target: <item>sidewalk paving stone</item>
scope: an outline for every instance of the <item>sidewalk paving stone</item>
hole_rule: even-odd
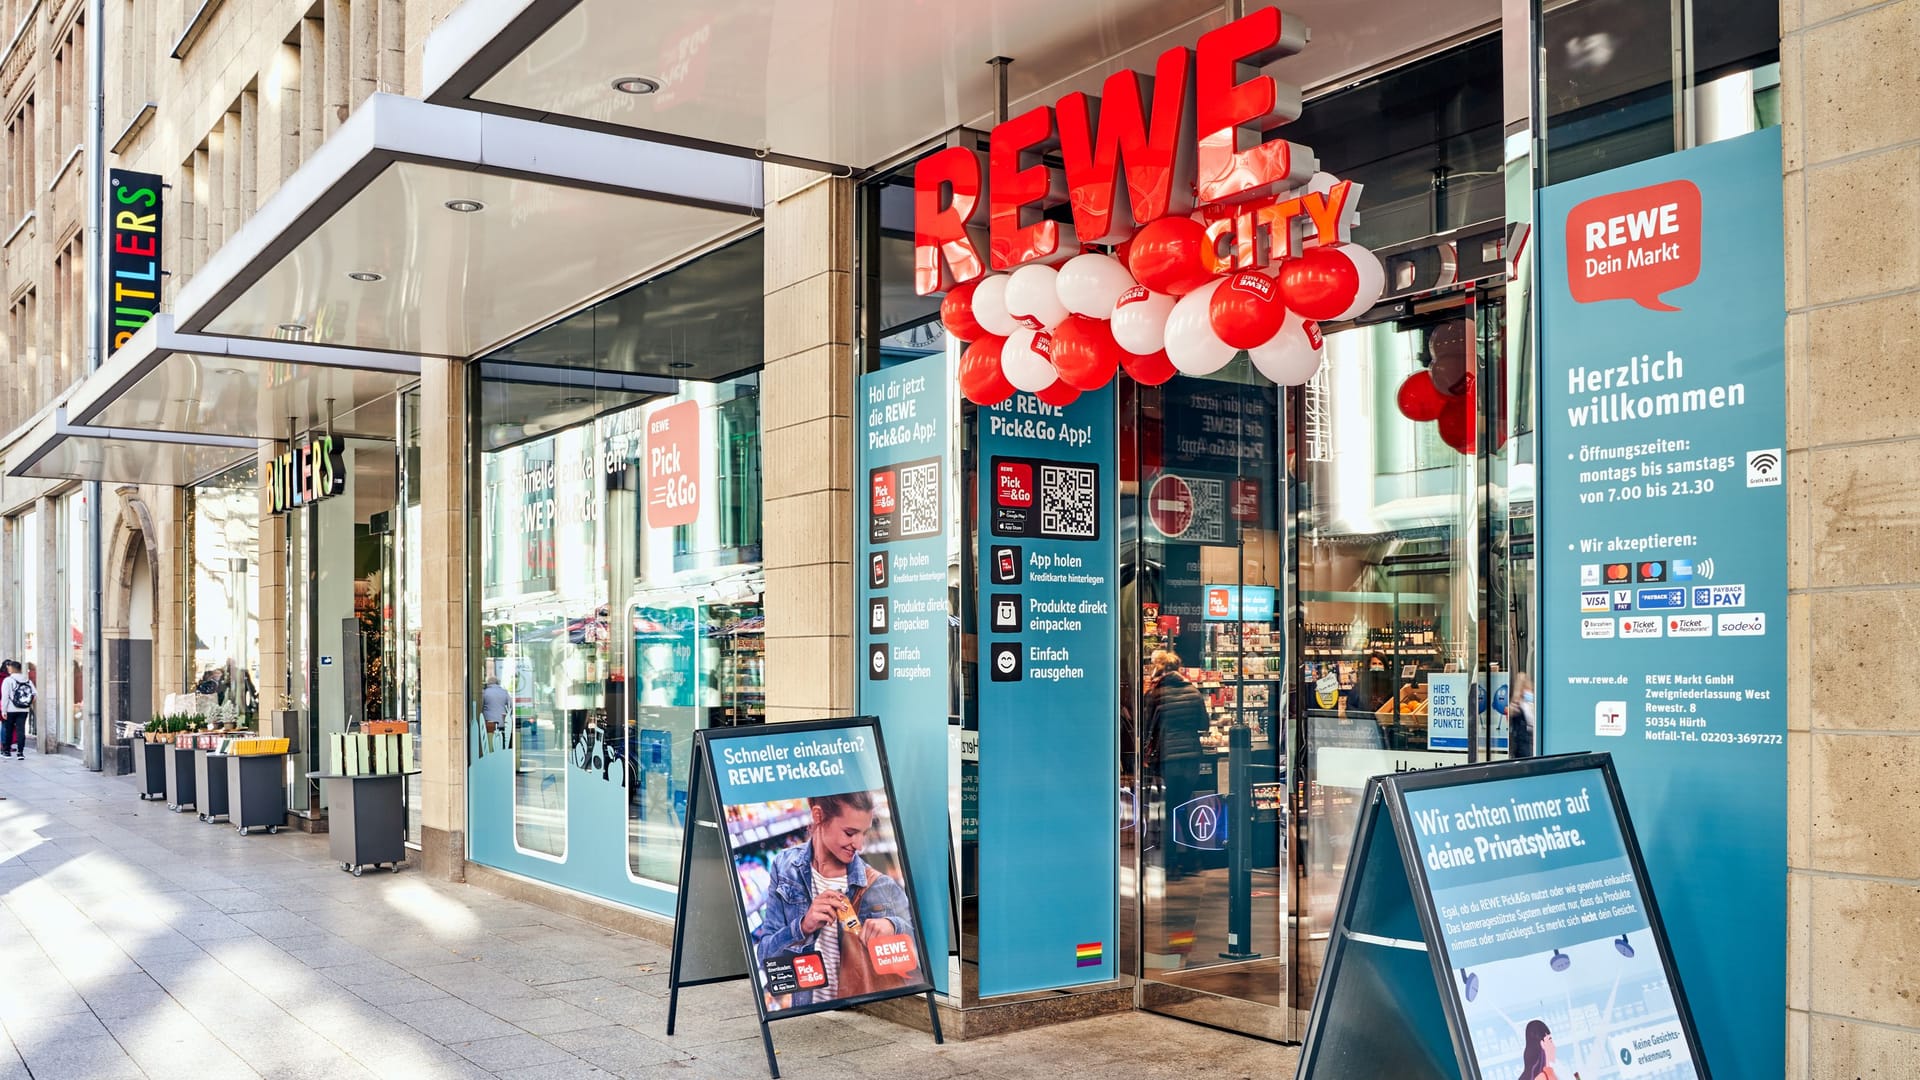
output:
[[[680,997],[678,1035],[665,1036],[668,951],[659,945],[465,886],[426,880],[411,862],[397,875],[344,876],[327,854],[327,838],[293,832],[249,837],[135,800],[133,780],[88,774],[69,759],[32,756],[0,773],[0,1080],[222,1080],[226,1077],[333,1080],[576,1080],[764,1080],[766,1060],[750,988],[739,982],[689,988]],[[783,1021],[772,1028],[785,1080],[949,1080],[1176,1080],[1284,1076],[1293,1069],[1293,1051],[1147,1014],[1128,1014],[942,1046],[920,1033],[864,1014],[845,1012]]]

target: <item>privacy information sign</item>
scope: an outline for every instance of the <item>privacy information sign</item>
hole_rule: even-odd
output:
[[[923,930],[935,964],[930,977],[944,991],[947,979],[949,830],[947,801],[949,689],[949,519],[954,510],[947,469],[947,388],[952,385],[943,352],[870,373],[861,380],[860,473],[865,486],[860,502],[861,646],[860,708],[879,719],[890,743],[892,766],[906,795],[900,811],[921,877],[914,885],[930,917]]]
[[[978,414],[979,586],[979,986],[982,996],[1071,986],[1115,978],[1117,946],[1117,783],[1108,756],[1118,745],[1118,654],[1114,390],[1109,387],[1055,408],[1024,392]]]
[[[1541,735],[1547,752],[1593,749],[1611,752],[1628,799],[1649,822],[1645,859],[1654,884],[1664,889],[1676,961],[1684,970],[1712,972],[1693,1000],[1704,1046],[1724,1076],[1772,1076],[1783,1072],[1784,952],[1754,945],[1785,937],[1786,565],[1784,314],[1779,135],[1769,130],[1547,188],[1541,193],[1542,285],[1540,432]]]
[[[1610,760],[1603,754],[1581,754],[1373,778],[1368,784],[1352,859],[1301,1061],[1299,1077],[1332,1080],[1361,1076],[1487,1080],[1574,1076],[1589,1080],[1703,1080],[1710,1074]]]

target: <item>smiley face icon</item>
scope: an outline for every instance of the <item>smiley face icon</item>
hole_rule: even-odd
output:
[[[1019,681],[1022,677],[1022,662],[1021,647],[1018,642],[995,642],[990,647],[990,676],[993,681]]]

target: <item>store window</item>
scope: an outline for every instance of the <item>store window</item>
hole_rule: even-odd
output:
[[[711,726],[765,721],[760,379],[762,246],[757,233],[538,332],[482,361],[479,374],[480,612],[476,718],[470,739],[475,804],[501,799],[511,806],[511,837],[475,833],[475,858],[496,863],[515,855],[571,864],[561,876],[592,891],[617,892],[624,881],[669,886],[677,880],[693,731]],[[618,830],[624,837],[624,866],[577,868],[581,831]]]
[[[420,393],[416,388],[400,395],[401,466],[398,517],[391,557],[397,571],[389,588],[389,607],[397,613],[392,621],[395,658],[389,668],[393,684],[391,716],[409,723],[408,738],[413,741],[413,762],[423,762],[421,742],[423,720],[421,674],[423,609],[422,605],[421,474],[420,446],[421,423]],[[408,778],[407,831],[409,843],[420,844],[423,806],[422,772]]]
[[[63,707],[56,733],[62,743],[81,746],[84,727],[83,711],[89,665],[86,652],[89,591],[88,587],[87,526],[89,508],[84,494],[77,491],[58,500],[57,510],[60,520],[60,579],[65,593],[61,607],[62,641],[54,644],[55,654],[51,659],[64,680],[59,687]]]
[[[257,586],[259,495],[258,464],[251,461],[189,488],[188,505],[192,573],[188,595],[190,661],[182,689],[213,697],[219,719],[244,723],[258,719],[260,677],[258,643],[260,637]]]

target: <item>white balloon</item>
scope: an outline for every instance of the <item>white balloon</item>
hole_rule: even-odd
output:
[[[998,337],[1009,337],[1022,326],[1009,314],[1006,304],[1006,291],[1009,275],[996,273],[981,279],[972,296],[972,308],[975,319],[989,334]]]
[[[1056,283],[1058,298],[1069,312],[1100,320],[1109,319],[1121,294],[1136,284],[1132,275],[1118,259],[1106,254],[1087,253],[1072,258],[1059,268]]]
[[[1059,298],[1056,286],[1058,274],[1054,267],[1036,263],[1022,266],[1013,271],[1006,286],[1005,300],[1007,311],[1023,326],[1030,329],[1050,329],[1065,319],[1069,313]]]
[[[1358,276],[1359,286],[1353,305],[1339,316],[1337,321],[1352,319],[1369,310],[1384,292],[1385,280],[1384,268],[1379,259],[1368,249],[1354,243],[1344,243],[1333,248],[1352,261]]]
[[[1178,300],[1166,324],[1165,349],[1170,362],[1184,374],[1198,376],[1210,374],[1222,368],[1232,361],[1239,351],[1218,338],[1211,325],[1210,303],[1214,293],[1225,279],[1216,277]]]
[[[1001,355],[1003,374],[1016,389],[1029,392],[1037,392],[1050,386],[1059,378],[1051,360],[1051,336],[1048,332],[1021,328],[1008,338]]]
[[[1258,371],[1276,384],[1289,386],[1302,385],[1309,381],[1318,370],[1323,356],[1323,341],[1316,324],[1303,319],[1290,309],[1279,332],[1268,343],[1249,351],[1250,360]]]
[[[1129,353],[1149,357],[1165,348],[1165,332],[1167,321],[1177,301],[1173,296],[1152,291],[1143,286],[1135,285],[1121,293],[1111,311],[1111,330],[1116,342]]]

